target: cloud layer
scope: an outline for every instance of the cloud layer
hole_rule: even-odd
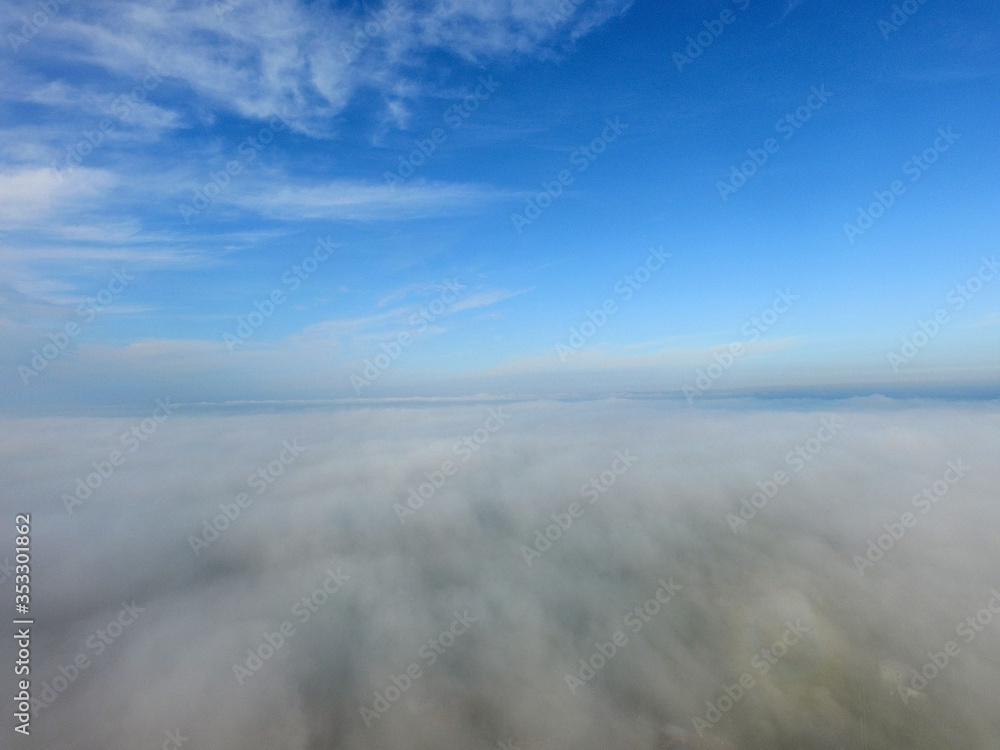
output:
[[[960,630],[964,619],[990,609],[1000,555],[992,536],[999,518],[995,453],[1000,417],[995,407],[909,406],[878,400],[841,404],[835,412],[734,404],[691,410],[654,402],[506,403],[202,415],[166,401],[134,417],[5,420],[0,445],[5,517],[32,512],[34,574],[33,692],[65,687],[34,719],[31,747],[78,750],[159,747],[177,729],[192,748],[488,748],[512,741],[524,748],[638,748],[673,747],[764,748],[938,748],[948,744],[987,749],[1000,730],[994,708],[1000,684],[1000,622]],[[924,685],[909,672],[941,657],[949,640],[959,649]],[[82,653],[87,663],[72,681],[59,679]],[[0,555],[13,554],[9,534]]]

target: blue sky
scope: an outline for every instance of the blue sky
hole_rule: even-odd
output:
[[[688,396],[801,388],[866,391],[995,388],[1000,334],[1000,283],[994,283],[1000,160],[996,147],[1000,14],[990,3],[827,4],[746,0],[665,4],[623,0],[532,2],[409,0],[366,6],[341,2],[2,3],[2,137],[0,141],[0,404],[6,409],[140,402],[167,394],[183,402],[650,392]],[[642,283],[622,281],[647,264],[652,249],[668,255]],[[610,299],[614,310],[590,330],[588,320]],[[859,225],[859,212],[875,203],[871,225]]]

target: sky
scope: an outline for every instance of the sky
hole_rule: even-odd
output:
[[[2,2],[0,114],[0,407],[9,413],[146,403],[166,394],[183,403],[645,393],[695,400],[743,392],[996,394],[1000,309],[996,227],[999,10],[989,3],[838,4],[736,0],[671,4],[625,0],[320,2]]]
[[[997,747],[1000,649],[997,523],[1000,307],[997,144],[1000,8],[979,0],[823,4],[812,0],[382,0],[368,4],[335,0],[0,0],[0,514],[29,528],[0,533],[0,597],[28,598],[31,630],[31,748],[86,750],[263,747],[511,750],[668,747],[710,750]],[[30,592],[10,566],[30,536]],[[11,666],[23,647],[7,636],[0,661]],[[0,733],[12,733],[25,719],[2,711]]]

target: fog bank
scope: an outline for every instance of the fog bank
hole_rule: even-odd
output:
[[[426,407],[308,410],[247,414],[196,414],[165,401],[131,418],[3,419],[0,441],[3,518],[0,559],[13,558],[15,513],[32,514],[32,736],[18,744],[50,750],[121,750],[147,747],[324,749],[563,748],[970,748],[995,749],[1000,723],[995,707],[1000,688],[1000,506],[997,502],[1000,413],[995,404],[906,404],[876,399],[805,407],[728,404],[694,407],[656,402],[503,403]],[[8,637],[3,648],[6,695],[13,687],[14,650]],[[14,599],[12,575],[0,582],[0,597]],[[0,720],[3,733],[13,733],[9,709]]]

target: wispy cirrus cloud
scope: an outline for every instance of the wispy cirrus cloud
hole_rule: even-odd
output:
[[[429,3],[400,0],[372,10],[353,10],[281,0],[265,4],[230,0],[225,3],[186,2],[158,5],[121,0],[65,8],[49,20],[43,34],[58,45],[57,57],[96,66],[116,75],[127,75],[154,59],[168,77],[183,83],[204,100],[252,119],[284,114],[300,132],[316,135],[330,134],[331,118],[341,112],[358,89],[374,87],[397,113],[404,111],[402,102],[423,90],[413,64],[430,52],[441,51],[470,61],[547,54],[559,39],[577,39],[628,9],[633,0],[597,0],[591,3],[565,3],[560,0],[541,0],[531,4],[492,0],[458,3],[442,0]],[[16,34],[21,14],[11,2],[1,4],[10,20],[2,30]],[[19,53],[28,57],[42,50],[29,42]],[[368,23],[369,41],[359,46],[356,40]],[[61,91],[62,99],[72,97],[71,92]]]
[[[155,266],[188,267],[203,266],[213,261],[205,254],[195,251],[186,251],[170,247],[148,248],[128,248],[118,247],[73,245],[71,246],[36,246],[29,248],[9,248],[0,246],[0,257],[6,261],[36,264],[47,261],[75,261],[81,263],[99,262],[126,263],[132,266]]]
[[[411,317],[421,312],[422,304],[414,303],[392,307],[371,315],[348,317],[324,321],[308,326],[296,337],[309,338],[352,338],[354,342],[378,340],[397,335],[400,330],[415,327]],[[464,311],[489,307],[523,293],[503,290],[480,290],[462,294],[457,301],[448,304],[443,314],[439,317],[443,319]],[[427,283],[409,286],[391,293],[380,300],[377,306],[384,307],[391,302],[406,298],[416,294],[422,298],[445,289],[445,285]],[[419,325],[422,332],[441,332],[443,328],[441,324]]]
[[[451,312],[456,312],[474,309],[489,307],[525,293],[530,290],[511,291],[503,290],[493,290],[473,294],[463,298],[450,307]]]
[[[273,190],[263,190],[253,193],[232,196],[231,201],[241,207],[271,218],[287,220],[315,219],[361,221],[415,219],[462,213],[487,204],[510,199],[516,194],[484,185],[453,183],[417,183],[391,189],[386,184],[348,180],[337,180],[326,184],[310,186],[286,186]]]
[[[33,81],[20,81],[20,95],[23,101],[63,110],[69,110],[78,115],[89,115],[95,117],[112,117],[115,130],[109,137],[123,137],[123,132],[139,130],[155,135],[160,131],[184,127],[185,123],[178,112],[146,100],[140,101],[128,98],[130,86],[126,85],[121,92],[96,91],[80,86],[74,86],[61,80],[48,82],[41,86],[34,85]],[[16,89],[7,94],[12,98],[16,93]]]

